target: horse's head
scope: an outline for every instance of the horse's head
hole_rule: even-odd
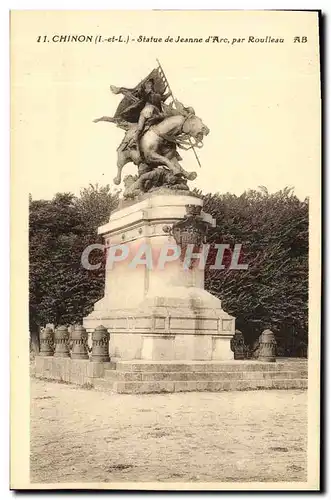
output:
[[[191,136],[195,139],[197,143],[201,143],[204,137],[208,135],[210,131],[208,127],[204,124],[200,118],[195,115],[194,110],[189,110],[186,118],[182,128],[183,132]]]

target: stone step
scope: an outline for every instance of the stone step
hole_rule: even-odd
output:
[[[181,362],[172,362],[166,361],[150,362],[138,361],[116,361],[116,371],[133,372],[219,372],[265,371],[280,371],[307,370],[307,360],[285,361],[287,362],[278,361],[274,363],[265,363],[250,360],[223,362]]]
[[[279,379],[306,379],[308,375],[307,370],[302,369],[300,370],[274,371],[231,371],[227,372],[223,371],[194,372],[188,371],[182,372],[178,371],[152,372],[142,372],[138,371],[132,372],[127,372],[120,370],[105,370],[105,378],[110,381],[126,381],[130,382],[147,381],[212,381],[235,380],[256,380]]]
[[[278,389],[308,389],[308,379],[272,379],[244,380],[210,381],[140,381],[134,382],[120,381],[114,382],[108,379],[95,379],[94,388],[105,391],[126,394],[168,393],[179,392],[200,392],[204,391],[209,392],[234,391],[255,390]]]
[[[93,388],[99,390],[106,392],[115,392],[114,390],[116,382],[112,381],[108,379],[102,378],[94,378],[93,381]]]

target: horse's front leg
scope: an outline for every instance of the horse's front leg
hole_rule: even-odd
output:
[[[113,181],[115,185],[119,185],[121,183],[122,177],[122,171],[124,166],[128,163],[129,159],[127,156],[127,152],[122,150],[123,149],[118,149],[117,154],[118,154],[117,165],[117,174]]]
[[[122,178],[121,179],[122,170],[123,166],[119,167],[118,167],[117,171],[117,175],[114,177],[113,181],[115,185],[120,185]]]

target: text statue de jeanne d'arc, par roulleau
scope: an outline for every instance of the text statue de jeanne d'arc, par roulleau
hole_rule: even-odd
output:
[[[113,117],[104,116],[93,121],[95,122],[104,121],[113,123],[125,131],[125,135],[117,150],[117,174],[113,181],[117,185],[121,184],[122,170],[127,163],[132,162],[139,167],[137,176],[128,175],[124,179],[125,190],[123,198],[133,198],[143,193],[162,187],[178,190],[189,191],[187,181],[196,179],[196,172],[188,172],[180,165],[181,157],[177,149],[192,149],[199,163],[195,148],[203,147],[203,137],[209,134],[209,129],[195,113],[193,107],[186,107],[174,98],[169,83],[158,60],[158,66],[133,89],[122,87],[109,86],[113,94],[122,94],[123,97]],[[168,99],[170,103],[165,104]]]

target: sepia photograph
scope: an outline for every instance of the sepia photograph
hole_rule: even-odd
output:
[[[302,490],[319,491],[320,483],[321,192],[321,19],[319,11],[116,11],[12,10],[10,17],[11,99],[11,489],[186,490]]]

